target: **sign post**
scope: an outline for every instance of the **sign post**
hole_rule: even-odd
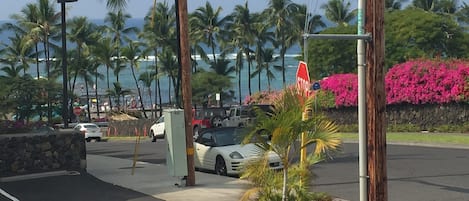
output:
[[[306,62],[300,61],[298,67],[296,75],[296,81],[298,92],[301,96],[308,96],[310,92],[310,79],[308,70]],[[306,139],[306,134],[304,131],[301,135],[301,143],[300,158],[300,162],[301,166],[303,166],[306,160],[307,156],[306,147],[304,147]],[[305,121],[309,119],[309,116],[311,112],[311,110],[308,111],[305,109],[302,114],[302,120]],[[301,176],[300,181],[300,185],[303,185],[303,180]]]

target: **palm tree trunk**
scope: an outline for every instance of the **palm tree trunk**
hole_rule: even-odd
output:
[[[287,188],[288,172],[288,165],[286,166],[284,166],[283,173],[283,180],[282,197],[282,201],[287,201]]]
[[[109,76],[109,65],[106,65],[106,71],[107,77],[106,75],[107,83],[107,91],[110,91],[110,87]],[[108,99],[111,112],[113,108],[112,107],[112,100],[110,95],[108,95]]]
[[[98,68],[100,67],[96,67],[95,74],[96,74],[95,77],[95,93],[96,103],[97,117],[99,120],[100,116],[100,107],[99,105],[100,103],[98,95]]]
[[[171,106],[172,103],[171,92],[171,88],[172,82],[171,84],[171,79],[172,78],[168,77],[168,91],[169,103]]]
[[[138,81],[136,77],[134,67],[131,61],[131,66],[130,66],[132,73],[132,75],[134,79],[134,81],[136,85],[138,94],[140,101],[141,106],[141,110],[143,113],[145,118],[148,118],[147,114],[146,114],[143,102],[143,99],[141,93],[140,88],[138,84]]]
[[[40,75],[39,62],[38,46],[37,42],[35,45],[35,49],[36,55],[35,53],[36,59],[36,63],[37,77],[38,81],[40,79]]]
[[[86,74],[85,75],[85,84],[86,92],[87,108],[88,118],[88,122],[91,122],[91,118],[90,103],[89,95],[88,80]]]

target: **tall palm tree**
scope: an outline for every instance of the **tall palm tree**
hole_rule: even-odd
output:
[[[139,60],[142,56],[141,43],[137,41],[135,41],[127,40],[127,46],[122,49],[122,55],[124,58],[130,65],[132,76],[134,80],[137,90],[138,96],[140,101],[141,109],[143,113],[145,118],[149,118],[148,117],[145,111],[143,100],[140,87],[138,84],[138,80],[136,76],[135,69],[137,69],[138,71],[139,65]]]
[[[107,8],[113,11],[125,10],[124,9],[126,8],[127,4],[127,0],[107,0],[106,7],[107,5]]]
[[[95,57],[96,61],[105,66],[106,68],[106,75],[107,91],[111,90],[110,86],[109,73],[110,69],[113,69],[112,58],[114,51],[112,47],[112,38],[106,37],[104,37],[97,41],[97,45],[96,43],[92,48],[92,52]],[[108,96],[108,99],[109,105],[112,111],[112,103],[111,96]]]
[[[315,33],[321,28],[325,28],[327,25],[323,22],[322,17],[321,15],[314,15],[313,17],[311,13],[306,13],[307,9],[306,5],[299,5],[298,7],[298,11],[294,16],[295,28],[291,30],[296,32],[295,33],[290,35],[296,36],[294,37],[298,42],[298,43],[303,50],[304,48],[304,39],[303,34],[306,33],[308,34]],[[308,20],[308,22],[305,21]]]
[[[287,30],[291,30],[294,26],[294,22],[292,20],[295,13],[298,12],[298,5],[294,3],[290,0],[269,0],[268,8],[264,11],[267,17],[269,15],[269,20],[275,28],[276,39],[280,45],[280,54],[282,73],[282,79],[284,87],[286,86],[285,63],[285,58],[286,50],[293,45],[293,39]]]
[[[220,16],[222,10],[221,6],[214,10],[210,3],[211,2],[206,1],[205,7],[201,7],[197,8],[191,16],[190,20],[191,28],[196,35],[203,35],[204,39],[203,41],[211,50],[212,56],[211,60],[217,62],[215,50],[217,46],[217,43],[221,37],[220,33],[224,26],[229,16],[221,17]]]
[[[273,113],[267,114],[259,109],[256,110],[257,121],[251,132],[244,138],[244,143],[249,143],[253,138],[257,139],[256,145],[264,151],[272,151],[279,155],[284,166],[282,174],[282,183],[275,185],[277,180],[265,176],[265,172],[269,170],[268,161],[265,159],[261,161],[260,166],[253,166],[248,168],[241,177],[246,178],[258,185],[260,180],[268,180],[267,183],[275,183],[269,185],[279,189],[267,189],[273,192],[281,195],[283,201],[287,200],[287,197],[295,196],[286,193],[292,192],[288,182],[289,180],[289,170],[292,163],[293,154],[299,154],[299,150],[295,145],[303,132],[305,136],[302,149],[311,144],[315,143],[315,148],[314,152],[310,154],[309,159],[320,158],[324,152],[337,149],[340,144],[340,138],[336,133],[338,128],[323,115],[319,113],[314,113],[311,119],[304,121],[302,119],[302,113],[308,110],[313,111],[314,103],[314,96],[304,96],[304,94],[299,94],[297,88],[285,88],[279,98],[274,101]],[[247,194],[254,193],[266,193],[258,191],[266,190],[260,186],[256,186],[253,190],[247,191]],[[305,172],[309,172],[308,164],[303,164],[300,168]],[[269,134],[270,141],[264,138],[258,138],[259,134]],[[301,200],[298,197],[291,200]],[[269,198],[264,198],[264,200],[269,200]],[[245,198],[250,196],[242,196]],[[268,154],[263,155],[268,157]],[[296,184],[299,181],[295,180]]]
[[[156,114],[155,114],[153,106],[152,93],[151,86],[155,76],[155,73],[153,72],[149,72],[147,71],[140,74],[138,79],[140,82],[141,80],[143,84],[147,89],[148,95],[150,100],[150,104],[152,113],[150,114],[152,114],[151,118],[154,119],[156,118]]]
[[[251,14],[246,0],[245,5],[237,5],[231,15],[232,19],[232,23],[227,26],[227,29],[230,30],[231,46],[237,50],[235,68],[236,72],[238,76],[238,89],[239,103],[240,105],[242,100],[241,93],[242,95],[241,84],[241,77],[242,79],[241,71],[244,65],[243,58],[245,57],[247,61],[249,71],[250,71],[252,63],[250,56],[253,51],[250,47],[255,43],[254,16],[255,15]],[[249,95],[251,95],[251,80],[248,75],[248,85]]]
[[[130,19],[131,15],[123,12],[123,10],[119,10],[116,12],[109,12],[105,18],[105,22],[111,24],[106,28],[109,33],[113,35],[113,45],[115,49],[114,55],[115,61],[115,65],[113,69],[116,77],[116,82],[119,82],[119,73],[127,66],[121,64],[120,59],[121,61],[121,52],[120,48],[123,40],[127,34],[139,32],[136,27],[126,27],[126,20]]]
[[[274,57],[274,49],[272,48],[267,48],[265,49],[261,48],[256,56],[256,57],[260,57],[256,59],[256,60],[260,61],[260,65],[257,67],[256,71],[253,72],[252,76],[258,75],[259,80],[259,91],[261,91],[260,75],[262,74],[262,71],[265,71],[265,75],[267,79],[268,83],[267,85],[268,91],[271,91],[271,83],[272,79],[275,79],[275,76],[271,68],[272,67],[277,68],[275,69],[281,70],[280,66],[271,66],[272,63],[277,62],[277,61],[279,57]]]
[[[83,55],[89,55],[90,50],[88,46],[96,44],[98,39],[97,26],[89,21],[86,17],[76,17],[71,20],[69,24],[70,28],[70,32],[68,37],[70,41],[76,43],[76,47],[77,51],[75,55],[76,62],[79,69],[76,70],[81,70],[82,66],[81,61],[83,59]],[[72,86],[72,91],[74,90],[76,77],[79,73],[75,73],[74,81]]]
[[[39,60],[39,51],[38,44],[40,41],[40,34],[36,32],[31,32],[31,30],[34,26],[33,25],[38,22],[39,14],[39,9],[37,4],[29,3],[21,10],[21,14],[14,14],[10,17],[16,21],[16,23],[6,23],[3,25],[5,29],[11,30],[18,34],[20,34],[31,41],[26,42],[29,43],[33,42],[35,49],[35,56],[36,60],[35,61],[36,65],[37,79],[41,78],[40,77]]]
[[[79,69],[76,73],[76,75],[84,80],[85,87],[84,88],[86,93],[87,113],[88,117],[88,121],[91,121],[91,109],[90,111],[91,105],[89,87],[89,86],[94,84],[93,80],[95,69],[97,69],[99,65],[99,63],[95,62],[92,61],[90,57],[85,57],[84,59],[80,60],[71,60],[75,62],[71,62],[72,69]],[[75,67],[72,66],[75,65]]]
[[[160,75],[156,76],[160,76],[164,74],[168,76],[169,80],[168,91],[168,97],[172,97],[171,96],[171,86],[173,86],[174,92],[175,95],[179,89],[179,88],[175,87],[177,86],[177,82],[179,71],[179,65],[177,60],[173,51],[167,48],[162,50],[164,51],[159,55],[159,57],[158,58],[160,62]],[[171,98],[170,98],[169,102],[171,105]],[[178,102],[176,102],[176,104],[181,104]]]
[[[356,10],[350,10],[351,4],[349,1],[345,2],[345,0],[331,0],[321,6],[321,8],[325,10],[325,14],[326,16],[329,20],[337,25],[348,26],[348,25],[352,19],[356,16]]]
[[[144,31],[138,36],[145,40],[145,44],[147,44],[147,48],[145,52],[149,51],[153,52],[154,62],[154,67],[156,76],[155,87],[155,102],[159,101],[159,105],[160,117],[162,114],[162,104],[160,82],[158,75],[160,74],[159,71],[157,59],[158,58],[160,49],[168,46],[173,48],[177,47],[176,34],[176,23],[175,16],[171,13],[175,13],[175,6],[170,7],[166,1],[162,3],[157,3],[155,8],[150,9],[149,14],[145,18]],[[176,94],[176,100],[178,97]]]
[[[255,52],[255,57],[256,65],[257,63],[256,69],[262,69],[263,63],[262,57],[263,51],[268,43],[276,44],[275,37],[275,33],[270,30],[270,26],[268,24],[262,23],[262,18],[264,18],[264,13],[260,15],[256,15],[256,20],[258,20],[255,24],[256,47]],[[256,73],[258,76],[258,91],[260,91],[260,79],[261,74],[260,73]],[[249,70],[249,76],[250,78],[254,76]]]

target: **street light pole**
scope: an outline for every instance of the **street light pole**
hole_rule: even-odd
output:
[[[66,17],[65,13],[66,7],[65,9],[66,2],[75,2],[78,0],[58,0],[57,2],[61,4],[61,24],[62,46],[62,63],[63,89],[62,116],[64,124],[64,128],[68,128],[69,111],[68,110],[68,83],[67,62],[67,57],[66,36]]]

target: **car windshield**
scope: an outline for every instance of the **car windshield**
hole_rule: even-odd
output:
[[[245,129],[235,128],[231,128],[229,129],[222,129],[217,131],[212,134],[214,134],[217,146],[225,146],[232,145],[241,144],[242,141],[244,137],[247,133],[248,131]]]

